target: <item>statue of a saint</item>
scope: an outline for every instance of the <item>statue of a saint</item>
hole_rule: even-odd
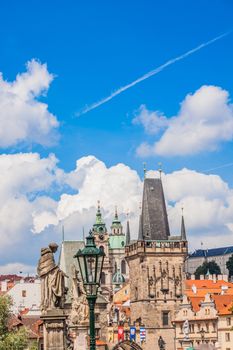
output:
[[[72,280],[73,278],[72,285],[72,309],[70,318],[72,323],[75,324],[81,324],[87,321],[88,321],[89,312],[88,303],[87,301],[85,292],[81,278],[79,278],[78,272],[75,267],[76,266],[72,266]]]
[[[189,321],[187,320],[185,320],[183,324],[182,330],[183,332],[184,338],[187,339],[189,338]]]
[[[50,243],[48,247],[41,249],[41,256],[38,263],[37,271],[39,276],[41,280],[41,308],[42,314],[49,310],[56,309],[63,309],[64,307],[65,296],[67,289],[65,286],[65,277],[67,277],[64,272],[59,269],[55,262],[54,255],[58,248],[58,245],[55,243]]]
[[[162,337],[161,335],[158,340],[158,345],[160,350],[165,350],[165,344],[166,344],[163,338]]]

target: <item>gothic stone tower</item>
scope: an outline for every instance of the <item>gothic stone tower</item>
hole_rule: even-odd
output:
[[[137,241],[126,246],[126,257],[129,267],[131,311],[131,324],[137,320],[146,327],[146,341],[142,345],[145,350],[158,350],[158,340],[161,335],[166,344],[165,346],[166,350],[173,350],[175,334],[172,322],[174,319],[175,313],[179,306],[184,286],[184,263],[187,253],[187,243],[184,224],[182,216],[182,227],[180,236],[170,236],[170,234],[162,183],[160,179],[153,179],[145,178],[144,185],[142,207],[142,211],[139,222],[139,235]]]

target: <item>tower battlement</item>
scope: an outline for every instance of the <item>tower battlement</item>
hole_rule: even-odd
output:
[[[182,252],[185,256],[188,252],[188,246],[187,241],[173,240],[164,240],[160,241],[138,241],[127,246],[126,246],[125,250],[126,254],[126,258],[129,258],[135,255],[142,254],[150,254],[148,255],[154,254],[158,255],[160,254],[164,255],[169,254],[182,254]]]

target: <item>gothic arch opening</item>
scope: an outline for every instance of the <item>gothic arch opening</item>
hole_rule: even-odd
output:
[[[114,350],[142,350],[142,349],[137,343],[129,341],[130,340],[126,340],[116,345],[113,349]]]
[[[121,262],[121,272],[122,274],[126,274],[126,262],[127,261],[123,260]]]

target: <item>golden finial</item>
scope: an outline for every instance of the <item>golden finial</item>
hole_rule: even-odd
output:
[[[159,169],[158,170],[160,175],[160,179],[161,179],[162,171],[162,163],[160,162],[158,163]]]
[[[146,168],[146,162],[144,162],[143,165],[144,179],[146,178],[147,169]]]

